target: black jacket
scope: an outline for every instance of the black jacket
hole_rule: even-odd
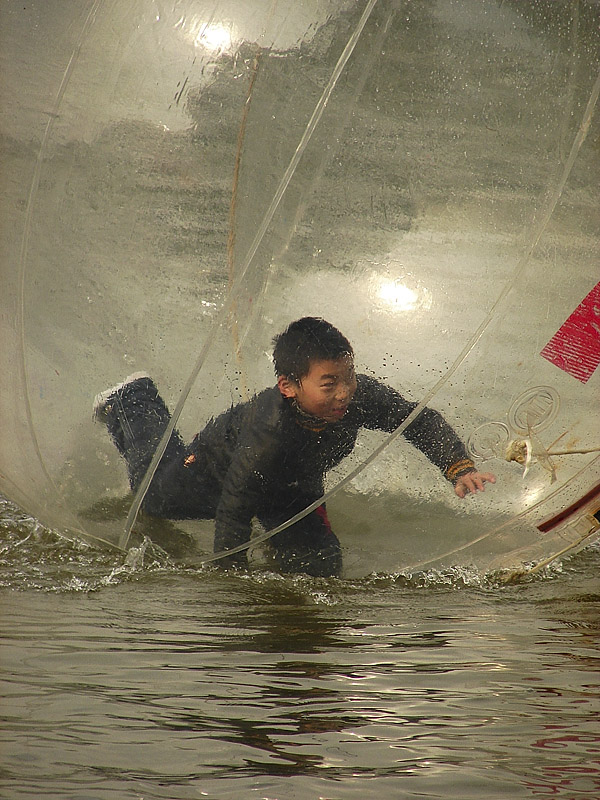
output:
[[[284,521],[323,495],[325,474],[353,450],[360,427],[392,432],[402,423],[417,404],[409,402],[393,389],[366,375],[357,375],[357,389],[344,417],[339,422],[329,423],[307,416],[291,401],[282,397],[278,387],[266,389],[247,402],[235,406],[209,422],[188,449],[194,467],[202,469],[211,485],[215,487],[216,512],[215,546],[231,546],[249,540],[252,517],[256,517],[269,527]],[[446,475],[451,468],[453,478],[474,468],[462,442],[440,413],[426,407],[403,435]]]

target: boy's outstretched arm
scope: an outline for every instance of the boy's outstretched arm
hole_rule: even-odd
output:
[[[422,452],[445,476],[453,485],[457,497],[464,498],[469,494],[484,490],[485,482],[495,483],[497,478],[491,473],[480,473],[469,456],[464,444],[454,430],[439,412],[426,406],[404,432],[403,436]],[[394,389],[372,378],[360,375],[357,395],[365,414],[365,427],[377,428],[392,433],[418,404],[408,401]]]
[[[458,497],[463,498],[469,494],[479,491],[484,491],[486,482],[493,483],[497,482],[494,473],[481,473],[477,471],[470,471],[457,478],[454,483],[454,489],[455,493]]]

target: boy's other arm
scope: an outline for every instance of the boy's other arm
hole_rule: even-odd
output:
[[[229,468],[223,482],[221,494],[216,511],[214,548],[215,552],[232,548],[249,541],[251,533],[251,522],[263,505],[269,482],[269,477],[273,469],[272,463],[277,443],[275,437],[263,430],[255,429],[242,436],[233,454]],[[247,553],[242,551],[223,562],[247,565]]]
[[[238,448],[234,455],[230,466],[223,483],[221,495],[216,511],[215,520],[214,551],[218,552],[236,547],[249,541],[251,533],[251,521],[256,512],[260,494],[259,485],[260,479],[253,469],[252,460],[243,449]],[[247,565],[247,552],[243,551],[221,561],[226,566],[234,563],[243,566]]]

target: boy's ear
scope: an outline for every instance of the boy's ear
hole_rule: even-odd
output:
[[[278,378],[277,383],[280,391],[283,397],[290,398],[295,398],[297,393],[297,384],[291,379],[281,374]]]

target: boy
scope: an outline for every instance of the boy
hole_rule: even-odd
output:
[[[305,317],[290,324],[274,341],[274,361],[278,384],[212,419],[187,447],[175,431],[146,494],[143,509],[152,516],[175,519],[196,518],[215,519],[214,552],[230,549],[249,540],[253,516],[268,530],[285,522],[324,494],[324,475],[353,450],[360,427],[393,432],[416,406],[391,388],[366,375],[355,375],[352,346],[334,326],[320,318]],[[97,396],[94,415],[104,421],[120,453],[125,457],[132,490],[136,490],[148,467],[154,451],[169,420],[169,413],[150,377],[137,373],[120,385]],[[338,576],[342,568],[341,547],[330,525],[323,505],[271,539],[277,564],[283,572],[304,572],[314,576]],[[496,482],[493,474],[477,472],[460,439],[439,413],[426,407],[403,435],[445,474],[459,497],[484,489],[485,482]],[[223,559],[226,565],[247,563],[246,551]]]

